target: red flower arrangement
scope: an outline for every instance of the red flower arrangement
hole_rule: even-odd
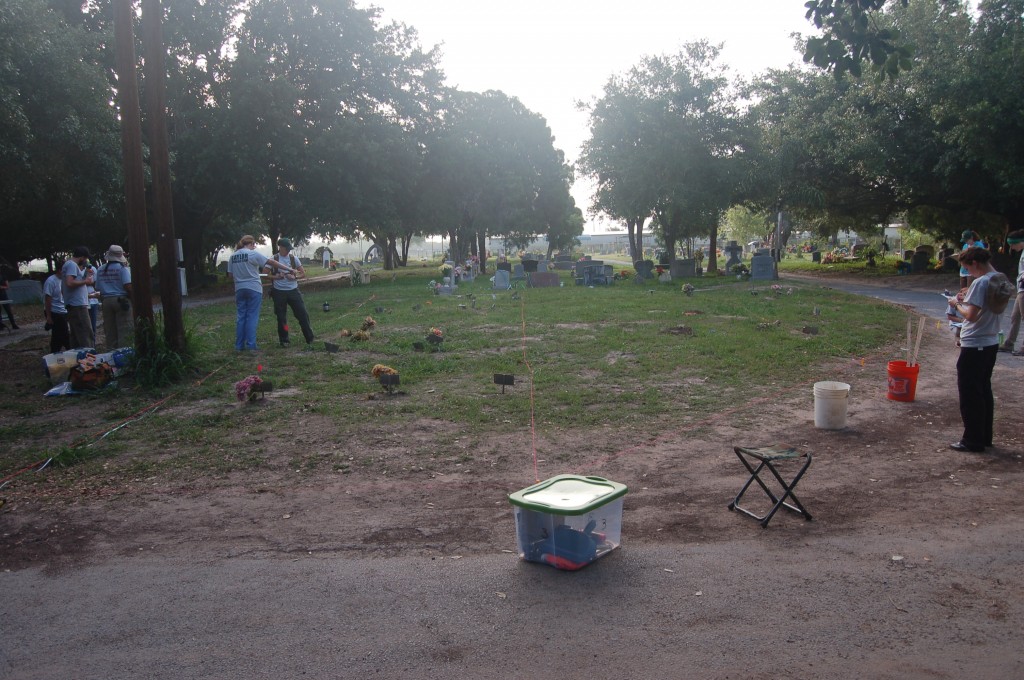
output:
[[[262,385],[262,379],[256,375],[251,375],[244,379],[235,383],[236,398],[241,402],[255,399],[255,394],[259,386]]]

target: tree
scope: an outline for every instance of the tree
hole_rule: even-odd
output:
[[[528,242],[540,234],[570,227],[574,206],[568,191],[572,176],[561,151],[554,149],[551,131],[542,117],[530,111],[518,100],[500,92],[468,93],[455,91],[452,95],[444,124],[427,144],[424,176],[425,216],[432,228],[449,235],[452,260],[460,260],[475,251],[485,263],[487,237],[501,237],[511,242]]]
[[[125,233],[119,218],[120,194],[120,139],[115,110],[110,104],[112,92],[103,69],[94,61],[98,36],[68,25],[59,15],[34,0],[9,0],[0,7],[0,256],[11,262],[47,257],[85,243],[96,253],[112,242],[122,241]]]
[[[817,72],[793,69],[770,72],[753,83],[747,96],[757,102],[747,112],[747,132],[743,155],[743,202],[751,208],[773,214],[783,210],[794,213],[822,237],[828,238],[843,230],[868,228],[883,222],[903,207],[894,171],[893,156],[885,133],[889,112],[872,99],[878,85],[846,77],[836,78]]]
[[[876,20],[888,0],[808,0],[806,18],[823,31],[823,36],[810,38],[805,45],[804,61],[833,72],[838,78],[847,73],[857,78],[861,76],[863,62],[869,62],[879,79],[896,76],[900,71],[911,69],[912,47],[901,40],[901,32]],[[907,7],[909,0],[895,0],[891,3]]]
[[[653,224],[672,257],[678,240],[709,236],[714,240],[720,215],[733,199],[733,155],[738,143],[738,117],[726,70],[717,61],[721,48],[702,41],[686,45],[678,55],[645,58],[624,77],[610,79],[603,95],[591,108],[591,135],[584,145],[580,160],[581,171],[597,179],[596,208],[615,218],[626,220],[632,259],[640,259],[640,245],[635,231],[649,214],[655,217]],[[715,267],[714,252],[708,266]]]

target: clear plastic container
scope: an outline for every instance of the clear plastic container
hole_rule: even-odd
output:
[[[569,475],[559,475],[509,495],[515,514],[518,551],[523,560],[548,564],[559,569],[578,570],[620,546],[623,499],[628,490],[626,486],[600,477]]]

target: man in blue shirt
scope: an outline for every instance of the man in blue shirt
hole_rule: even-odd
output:
[[[118,245],[111,245],[103,258],[107,261],[97,270],[96,281],[96,288],[102,296],[102,314],[106,348],[111,351],[118,348],[130,346],[132,334],[132,316],[130,299],[131,291],[131,273],[122,247]]]
[[[50,350],[53,354],[71,348],[70,334],[67,318],[66,308],[63,301],[63,295],[60,274],[55,272],[48,277],[43,285],[44,299],[45,329],[51,331]],[[63,267],[64,261],[58,262],[59,269]]]
[[[235,350],[257,350],[256,335],[262,298],[262,285],[259,272],[268,265],[276,269],[291,272],[291,268],[274,260],[270,260],[256,250],[255,240],[252,235],[245,235],[240,239],[236,251],[229,257],[228,270],[234,281],[236,304],[236,333]]]
[[[61,272],[61,284],[63,298],[67,313],[72,348],[95,348],[95,341],[89,314],[90,302],[88,288],[94,284],[93,278],[87,274],[85,269],[90,252],[86,246],[78,246],[72,251],[72,256],[63,266]]]

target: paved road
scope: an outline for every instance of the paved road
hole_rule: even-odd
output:
[[[920,313],[933,318],[945,319],[946,301],[943,295],[944,289],[938,287],[935,291],[915,289],[900,289],[877,285],[839,281],[829,281],[826,285],[847,292],[868,297],[872,297],[911,307]]]

